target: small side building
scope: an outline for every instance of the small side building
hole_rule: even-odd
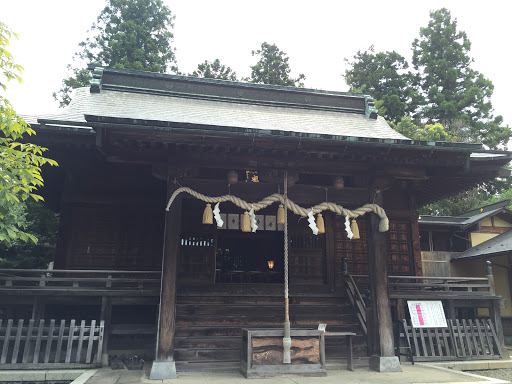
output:
[[[489,260],[492,264],[496,295],[501,296],[500,309],[504,327],[505,336],[512,337],[512,230],[512,212],[507,207],[511,201],[505,200],[470,211],[457,216],[421,216],[419,219],[422,268],[425,276],[438,276],[455,277],[464,276],[481,277],[485,276],[485,263]],[[484,310],[479,310],[477,315],[485,315]]]

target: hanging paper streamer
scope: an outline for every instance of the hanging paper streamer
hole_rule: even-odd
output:
[[[251,229],[252,229],[252,232],[256,232],[258,228],[258,227],[255,214],[254,211],[255,210],[251,208],[250,212],[249,213]]]
[[[350,239],[352,239],[353,235],[353,233],[351,229],[350,220],[348,216],[346,216],[345,223],[345,228],[347,233],[347,237]]]
[[[217,203],[214,208],[213,213],[214,217],[216,221],[217,225],[218,228],[222,228],[224,224],[224,223],[220,215],[220,211],[219,204],[221,203]]]
[[[309,226],[312,230],[315,235],[318,235],[318,228],[315,222],[315,219],[313,215],[313,210],[311,210],[308,214],[308,218]]]

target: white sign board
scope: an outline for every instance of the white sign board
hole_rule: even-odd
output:
[[[436,328],[447,327],[446,319],[441,301],[407,301],[412,325],[415,328]]]

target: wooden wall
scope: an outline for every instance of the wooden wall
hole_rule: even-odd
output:
[[[120,165],[108,164],[93,164],[89,167],[68,169],[63,201],[60,232],[57,253],[56,268],[81,269],[101,269],[156,270],[160,268],[163,242],[165,203],[165,183],[152,177],[150,167]]]

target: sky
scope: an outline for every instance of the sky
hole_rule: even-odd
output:
[[[511,61],[512,53],[508,47],[512,2],[491,0],[485,2],[472,0],[430,1],[399,0],[387,1],[335,1],[319,0],[315,1],[261,0],[257,2],[218,0],[164,0],[176,17],[173,32],[179,71],[190,74],[204,60],[212,61],[216,58],[236,71],[239,78],[250,75],[250,67],[258,60],[250,54],[264,42],[273,43],[288,54],[292,75],[306,74],[305,87],[337,91],[349,91],[342,77],[347,65],[343,58],[350,58],[359,50],[374,46],[376,51],[396,51],[411,61],[411,43],[419,34],[419,29],[428,25],[430,11],[446,7],[457,20],[459,29],[467,33],[472,45],[470,54],[474,59],[473,68],[481,72],[494,83],[495,89],[492,101],[496,115],[502,114],[506,123],[512,126],[512,112],[508,104],[512,87]],[[18,113],[32,115],[59,113],[58,103],[51,97],[59,88],[80,42],[88,36],[87,31],[105,5],[105,0],[0,0],[0,19],[21,36],[11,42],[10,49],[18,63],[24,67],[23,84],[10,83],[6,95]]]

